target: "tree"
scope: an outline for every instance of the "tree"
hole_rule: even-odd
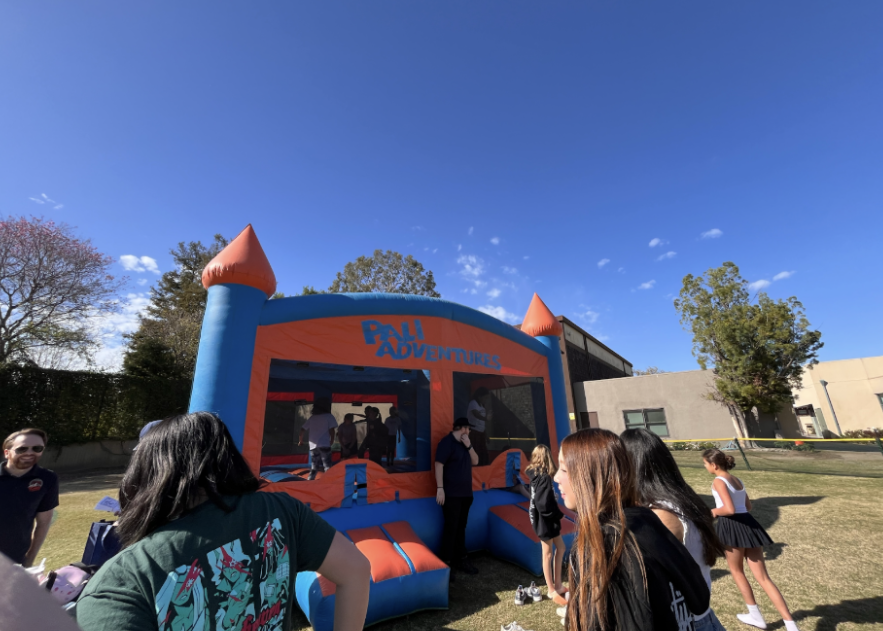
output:
[[[709,269],[704,276],[685,276],[679,298],[673,303],[681,315],[681,324],[693,333],[693,353],[702,369],[713,368],[715,390],[709,397],[727,406],[738,420],[745,436],[749,436],[748,423],[753,421],[753,410],[774,413],[786,402],[792,401],[792,389],[799,386],[804,366],[817,363],[817,352],[823,346],[820,332],[810,329],[801,304],[795,297],[774,301],[764,292],[757,293],[756,302],[751,300],[747,285],[735,264],[726,261],[721,267]]]
[[[659,374],[663,374],[667,372],[655,366],[649,366],[644,370],[633,370],[633,376],[641,376]]]
[[[38,218],[14,218],[0,219],[0,365],[15,363],[36,363],[43,356],[57,356],[60,350],[88,359],[98,344],[96,332],[89,319],[119,310],[118,291],[126,281],[109,275],[109,267],[113,260],[97,251],[90,241],[77,238],[69,226]]]
[[[207,295],[201,279],[203,268],[227,245],[228,239],[216,234],[213,242],[207,247],[199,241],[178,244],[177,248],[170,251],[175,263],[174,269],[162,275],[156,286],[150,289],[151,303],[136,332],[128,336],[128,347],[123,362],[123,371],[134,376],[190,379],[194,371]]]
[[[329,289],[329,293],[360,292],[375,292],[412,294],[439,297],[432,272],[427,270],[411,255],[404,257],[399,253],[388,250],[384,252],[378,249],[370,258],[361,255],[357,260],[346,264],[343,271],[337,273],[336,278]]]

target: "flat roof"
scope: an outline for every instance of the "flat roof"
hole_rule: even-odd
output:
[[[583,329],[572,321],[564,316],[559,315],[555,318],[563,324],[565,324],[575,329],[583,335],[591,340],[597,345],[633,368],[633,363],[626,359]],[[515,328],[520,330],[522,324],[520,323],[514,326]]]

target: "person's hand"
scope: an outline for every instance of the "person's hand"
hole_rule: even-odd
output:
[[[465,433],[461,436],[460,441],[467,449],[471,447],[471,442],[468,436],[469,435]]]
[[[304,443],[303,442],[302,439],[300,439],[297,445],[300,446]]]
[[[438,505],[443,506],[445,502],[445,493],[443,488],[438,488],[437,490],[436,501]]]

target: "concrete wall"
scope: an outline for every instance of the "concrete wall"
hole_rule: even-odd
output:
[[[824,380],[828,382],[827,389],[841,428],[844,431],[875,427],[883,429],[883,408],[877,395],[883,394],[883,356],[845,360],[822,362],[804,371],[802,386],[794,391],[796,406],[811,405],[819,413],[828,429],[836,433],[836,426],[833,413],[819,381]]]
[[[51,443],[39,462],[40,466],[57,472],[68,472],[94,469],[115,468],[122,468],[128,465],[133,449],[137,443],[136,439],[128,441],[105,441],[59,447],[54,447]]]
[[[575,405],[578,411],[597,412],[600,427],[619,433],[625,430],[624,410],[664,409],[670,439],[728,438],[742,434],[726,407],[708,399],[707,395],[713,391],[713,372],[697,370],[586,382],[575,384]],[[760,414],[749,421],[749,432],[752,436],[774,438],[777,433],[786,438],[800,436],[796,417],[790,407],[786,406],[779,414]]]

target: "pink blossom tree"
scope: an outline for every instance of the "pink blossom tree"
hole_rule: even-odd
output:
[[[126,279],[115,279],[108,271],[113,259],[98,252],[89,240],[78,239],[69,226],[38,218],[0,218],[0,365],[21,362],[33,362],[37,355],[48,350],[64,350],[87,358],[98,344],[90,319],[119,309],[117,293]]]

